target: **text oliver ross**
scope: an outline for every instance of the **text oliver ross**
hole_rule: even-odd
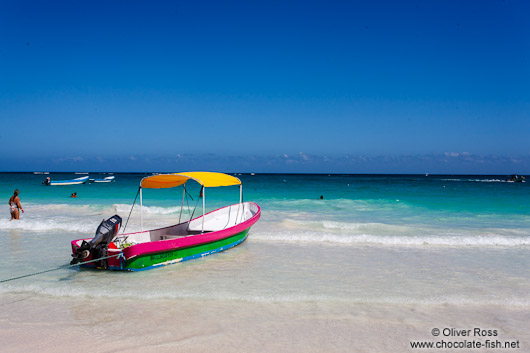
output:
[[[444,328],[442,332],[443,336],[468,336],[481,337],[494,336],[498,336],[498,331],[495,329],[488,329],[474,328],[473,330],[469,329]]]

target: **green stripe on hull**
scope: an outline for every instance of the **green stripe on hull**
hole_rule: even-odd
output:
[[[123,267],[124,270],[136,271],[180,262],[187,258],[203,254],[205,256],[215,252],[219,252],[227,249],[226,247],[232,244],[241,242],[247,236],[249,229],[246,230],[228,238],[214,242],[188,248],[178,249],[138,256],[132,259],[127,261]]]

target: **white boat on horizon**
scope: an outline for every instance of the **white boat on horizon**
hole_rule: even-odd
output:
[[[100,179],[90,179],[90,182],[97,183],[107,183],[114,182],[115,180],[115,176],[110,176]]]
[[[48,178],[44,181],[43,180],[43,184],[49,186],[70,185],[75,185],[82,184],[87,182],[89,178],[89,176],[83,176],[85,177],[81,177],[69,180],[64,180],[54,181]]]

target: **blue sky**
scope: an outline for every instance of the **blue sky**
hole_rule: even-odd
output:
[[[530,173],[530,23],[527,19],[530,7],[526,1],[271,1],[263,2],[241,1],[0,1],[0,171],[178,171],[192,169],[244,172],[441,173]]]

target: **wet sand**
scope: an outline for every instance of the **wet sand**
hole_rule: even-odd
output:
[[[151,300],[55,297],[23,293],[25,294],[3,294],[0,300],[0,334],[3,352],[70,352],[74,351],[95,352],[322,352],[373,352],[386,353],[424,351],[410,348],[410,341],[427,341],[477,339],[484,341],[489,338],[471,337],[433,337],[430,331],[434,328],[472,329],[477,327],[498,330],[498,336],[489,339],[503,341],[519,341],[520,349],[498,349],[499,352],[517,351],[522,352],[530,349],[530,310],[524,307],[510,308],[501,306],[411,305],[348,303],[252,303],[241,301],[208,301],[163,299]],[[447,351],[442,349],[430,349],[433,353]],[[489,350],[473,349],[480,352]]]

